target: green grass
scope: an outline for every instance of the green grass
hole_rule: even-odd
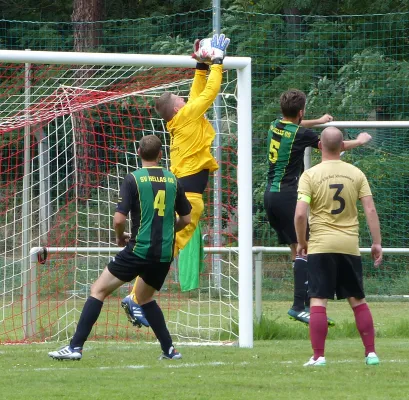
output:
[[[203,303],[199,305],[193,298],[192,302],[185,298],[162,299],[162,305],[171,333],[183,337],[196,337],[200,334],[202,339],[217,341],[234,341],[238,334],[238,327],[235,321],[230,324],[234,334],[230,334],[229,320],[220,318],[219,314],[222,310],[223,315],[229,315],[229,303],[222,306],[217,302],[210,302],[206,300],[206,296],[202,296]],[[30,341],[65,340],[73,334],[84,300],[77,300],[75,304],[71,299],[65,307],[57,302],[47,301],[42,304],[37,313],[37,335]],[[289,320],[287,314],[291,301],[263,301],[263,317],[261,323],[254,323],[254,340],[289,340],[308,339],[308,328],[303,324]],[[147,329],[135,330],[128,322],[119,303],[125,292],[117,298],[113,297],[106,301],[97,324],[91,333],[90,339],[127,341],[134,340],[151,340],[152,336]],[[403,312],[407,308],[408,300],[404,301],[378,301],[369,303],[373,314],[377,338],[409,338],[409,319],[404,318]],[[355,325],[353,314],[346,301],[329,302],[328,309],[328,314],[336,323],[336,329],[329,329],[328,340],[336,339],[359,338]],[[21,311],[18,304],[12,308],[8,308],[9,313],[5,315],[5,319],[0,325],[0,342],[21,341],[24,337],[21,321]],[[65,316],[66,310],[72,310]],[[237,313],[232,313],[234,319]],[[233,301],[234,306],[238,305]]]
[[[145,344],[87,343],[83,360],[58,362],[48,358],[47,352],[56,348],[55,344],[2,346],[0,361],[2,388],[1,398],[5,400],[47,399],[111,399],[204,399],[315,399],[404,399],[409,391],[409,382],[407,378],[409,359],[406,340],[380,339],[377,343],[377,350],[381,360],[380,366],[364,366],[363,348],[359,339],[328,340],[326,353],[327,367],[305,369],[302,365],[311,356],[310,343],[306,340],[257,341],[253,349],[244,349],[233,347],[204,347],[178,346],[184,358],[177,361],[158,361],[159,348],[158,344]]]
[[[254,338],[267,338],[271,340],[255,340],[253,349],[244,349],[232,346],[187,346],[182,343],[176,347],[183,353],[183,359],[176,361],[158,361],[160,351],[158,343],[146,343],[144,338],[130,335],[127,342],[86,342],[83,359],[79,362],[57,362],[47,357],[47,352],[59,347],[61,343],[53,343],[22,345],[4,345],[0,347],[1,400],[52,399],[99,400],[130,399],[220,399],[315,399],[361,399],[405,399],[409,390],[407,375],[409,360],[407,346],[409,334],[409,320],[405,318],[406,302],[370,302],[376,327],[376,350],[381,360],[381,365],[369,367],[364,364],[363,346],[354,324],[353,314],[345,302],[330,302],[328,314],[336,320],[337,326],[330,329],[326,346],[327,367],[305,369],[302,365],[311,357],[311,347],[308,338],[308,328],[300,323],[291,321],[285,316],[289,306],[289,302],[264,302],[265,317],[260,325],[255,325]]]
[[[260,324],[255,323],[254,330],[254,338],[262,340],[283,339],[309,339],[308,327],[301,323],[289,320],[287,316],[287,312],[291,304],[291,301],[285,302],[271,301],[269,302],[263,302],[263,316]],[[400,301],[377,301],[373,302],[369,301],[369,305],[373,316],[377,338],[409,338],[409,318],[405,318],[404,312],[408,307],[408,299]],[[337,326],[329,329],[328,336],[328,340],[337,339],[360,338],[356,328],[353,313],[346,301],[329,301],[327,312],[328,316],[335,320]]]

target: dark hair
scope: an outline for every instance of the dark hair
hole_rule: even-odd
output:
[[[167,122],[171,120],[175,114],[173,106],[172,93],[170,92],[164,92],[159,98],[155,100],[155,109],[156,111],[160,116],[162,118]]]
[[[140,140],[139,145],[139,155],[143,160],[148,161],[155,161],[158,157],[162,147],[161,140],[157,136],[153,135],[146,135]]]
[[[284,117],[296,117],[300,110],[304,110],[306,102],[306,97],[305,93],[299,90],[295,89],[291,89],[281,94],[280,99],[280,103],[281,111]]]

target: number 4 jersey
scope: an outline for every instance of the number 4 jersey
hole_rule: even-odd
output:
[[[305,171],[300,178],[298,190],[298,199],[310,203],[310,215],[309,219],[310,229],[310,235],[308,247],[308,254],[321,253],[338,253],[354,255],[359,255],[359,226],[356,202],[363,197],[372,195],[367,179],[363,172],[356,167],[340,160],[331,160],[322,162]]]
[[[292,191],[296,192],[299,178],[304,166],[304,150],[308,147],[318,148],[319,137],[317,133],[310,129],[307,129],[293,123],[277,119],[271,125],[268,132],[267,146],[269,165],[267,191],[273,192]]]
[[[173,260],[173,251],[175,236],[175,229],[176,213],[183,217],[190,213],[191,206],[174,174],[161,167],[148,167],[139,169],[126,176],[120,188],[120,195],[116,211],[126,215],[130,212],[132,225],[131,238],[127,246],[134,254],[144,260],[160,262],[167,262]]]

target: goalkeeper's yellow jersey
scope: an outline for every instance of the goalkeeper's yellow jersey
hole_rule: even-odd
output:
[[[171,171],[179,178],[195,174],[203,170],[207,169],[211,172],[218,169],[217,163],[211,153],[211,145],[215,137],[215,132],[211,124],[204,115],[217,96],[220,89],[222,78],[222,65],[212,65],[208,79],[206,79],[207,70],[196,70],[188,101],[167,124],[167,128],[170,134],[171,141],[170,146],[170,151]]]

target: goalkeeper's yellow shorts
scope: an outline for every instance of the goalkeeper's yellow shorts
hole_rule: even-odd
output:
[[[197,193],[187,192],[186,196],[190,203],[192,207],[191,214],[191,221],[185,228],[180,231],[176,233],[174,252],[174,256],[176,257],[180,250],[184,248],[191,238],[198,224],[204,209],[204,204],[202,194]]]

